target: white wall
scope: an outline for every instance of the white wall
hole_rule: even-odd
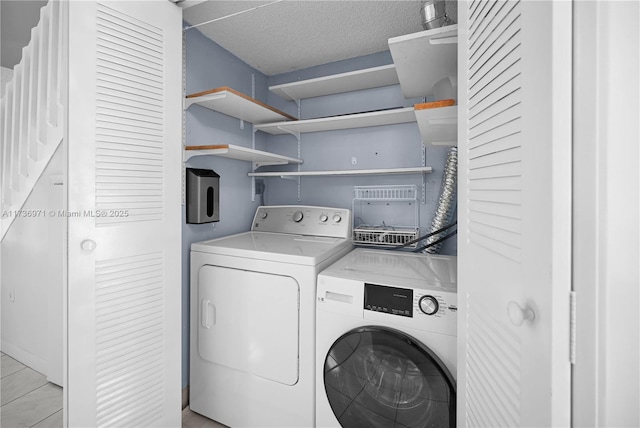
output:
[[[13,70],[5,67],[0,67],[0,97],[4,96],[6,84],[10,82],[12,80],[13,74]]]
[[[21,217],[16,219],[2,242],[1,325],[2,351],[37,371],[46,375],[49,381],[62,385],[63,319],[63,270],[64,264],[63,251],[66,240],[65,217],[57,215],[57,210],[64,210],[64,186],[60,184],[65,166],[64,149],[62,144],[54,155],[24,206],[21,212],[34,214],[38,217]]]

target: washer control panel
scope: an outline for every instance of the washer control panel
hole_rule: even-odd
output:
[[[309,235],[324,237],[347,238],[351,237],[351,214],[350,209],[295,205],[293,206],[261,206],[257,210],[250,230],[255,231]]]
[[[364,309],[370,311],[386,313],[399,316],[408,317],[426,316],[439,318],[457,312],[457,302],[453,293],[446,293],[434,291],[395,287],[390,286],[365,283],[364,302]]]
[[[378,285],[369,283],[365,283],[364,302],[364,309],[377,312],[382,312],[400,316],[409,317],[413,317],[413,290],[409,289]]]

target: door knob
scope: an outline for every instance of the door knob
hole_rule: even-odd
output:
[[[88,239],[87,240],[83,240],[81,243],[81,249],[85,251],[89,252],[93,251],[96,247],[97,245],[95,241]]]
[[[523,308],[518,303],[514,301],[510,301],[507,307],[507,311],[509,318],[513,325],[517,326],[521,326],[525,321],[531,322],[535,320],[535,314],[531,308],[527,307]]]

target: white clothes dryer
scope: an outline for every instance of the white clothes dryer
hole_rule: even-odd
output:
[[[457,332],[456,257],[406,253],[358,248],[322,272],[318,278],[317,303],[316,390],[316,427],[359,427],[455,427]]]
[[[315,425],[315,303],[317,274],[351,250],[351,215],[348,209],[301,206],[265,206],[258,208],[250,232],[192,244],[191,253],[190,407],[194,411],[231,427],[307,427]]]

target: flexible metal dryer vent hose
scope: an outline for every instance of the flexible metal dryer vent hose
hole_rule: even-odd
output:
[[[457,200],[457,177],[458,151],[457,147],[452,147],[448,153],[445,163],[440,194],[438,201],[429,231],[430,232],[436,231],[451,223],[456,210]],[[433,246],[427,248],[422,252],[427,253],[435,254],[439,253],[442,247],[442,242]],[[445,231],[426,239],[426,245],[438,240],[448,233]]]

